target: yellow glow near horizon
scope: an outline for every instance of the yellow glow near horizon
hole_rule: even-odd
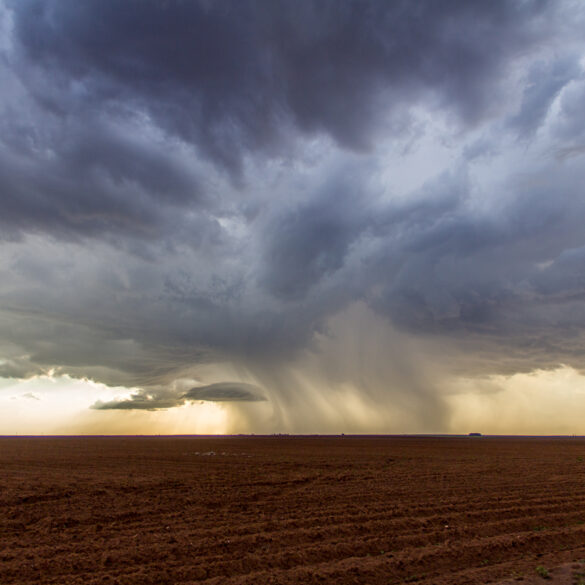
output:
[[[454,393],[446,399],[451,411],[450,430],[457,433],[480,432],[485,434],[572,435],[585,435],[585,376],[570,367],[562,367],[552,370],[542,370],[510,376],[494,376],[484,379],[461,379],[455,384]]]
[[[46,376],[35,376],[26,380],[0,379],[0,435],[87,434],[223,434],[228,430],[227,410],[221,405],[208,402],[185,405],[165,411],[113,410],[93,410],[89,407],[99,400],[106,402],[111,400],[130,397],[133,389],[119,387],[113,388],[85,379],[75,379],[68,376]]]
[[[297,397],[298,402],[280,403],[281,416],[275,416],[276,402],[237,403],[194,402],[166,410],[155,411],[137,410],[93,410],[89,407],[98,400],[107,401],[131,396],[132,389],[112,388],[87,380],[74,379],[67,376],[42,376],[26,380],[0,379],[0,435],[85,434],[212,434],[289,432],[293,433],[370,432],[374,433],[445,432],[459,434],[478,432],[485,434],[579,434],[585,434],[585,376],[568,366],[552,370],[484,378],[460,378],[450,383],[450,393],[443,397],[448,418],[442,430],[421,428],[408,418],[408,409],[394,409],[391,403],[378,403],[363,396],[353,387],[319,392],[307,381],[306,391]]]
[[[144,410],[86,410],[78,414],[75,420],[68,425],[68,434],[132,434],[167,435],[180,434],[206,435],[211,434],[227,434],[228,430],[228,418],[226,410],[223,406],[209,402],[187,404],[167,410],[148,411]]]

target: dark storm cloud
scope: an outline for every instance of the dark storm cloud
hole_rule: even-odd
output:
[[[141,393],[133,395],[129,400],[115,400],[107,402],[98,401],[90,407],[95,410],[146,410],[150,411],[163,410],[180,406],[185,402],[183,399],[172,396],[166,397],[149,393]]]
[[[226,402],[243,401],[247,402],[264,401],[266,399],[260,389],[252,384],[222,382],[200,387],[195,387],[189,390],[183,397],[188,400],[198,400],[220,402]]]
[[[359,202],[365,200],[360,183],[362,170],[353,168],[349,171],[343,168],[323,186],[318,187],[310,199],[283,211],[271,221],[265,232],[265,274],[262,281],[272,293],[280,298],[291,299],[304,297],[310,288],[342,267],[350,245],[367,227],[372,218],[370,210]]]
[[[520,111],[510,120],[509,125],[517,129],[520,136],[524,138],[529,138],[538,130],[550,108],[553,101],[568,83],[581,77],[581,69],[578,62],[579,54],[569,55],[547,63],[539,62],[533,66],[528,74]]]
[[[14,46],[5,59],[28,103],[10,102],[11,115],[2,120],[2,135],[6,150],[0,169],[2,181],[3,225],[13,231],[46,230],[55,235],[71,232],[86,234],[119,231],[151,238],[169,235],[169,224],[180,220],[172,212],[175,205],[196,207],[206,195],[200,180],[169,156],[167,144],[155,144],[143,127],[156,126],[169,141],[182,140],[200,154],[239,178],[244,158],[253,152],[265,156],[285,155],[297,131],[328,134],[340,144],[353,149],[371,148],[387,117],[416,101],[437,101],[469,123],[475,123],[491,109],[498,92],[498,78],[508,54],[542,41],[549,34],[538,25],[549,9],[543,2],[419,2],[415,6],[402,2],[237,2],[225,3],[92,0],[84,3],[25,0],[6,4],[12,9]],[[135,115],[136,123],[121,125]],[[204,220],[195,230],[208,229]]]
[[[174,394],[167,391],[149,392],[141,392],[133,395],[129,400],[115,400],[108,402],[97,401],[91,408],[98,410],[158,410],[176,407],[191,401],[230,402],[259,402],[267,400],[262,391],[255,385],[237,382],[221,382],[203,386],[195,387],[181,395]]]
[[[584,114],[585,86],[583,75],[580,75],[580,83],[573,83],[571,87],[563,94],[560,104],[562,114],[555,128],[556,136],[567,145],[564,150],[568,150],[577,153],[582,149],[585,144],[585,118]]]
[[[467,339],[478,335],[483,341],[485,351],[493,352],[492,343],[498,346],[494,360],[503,366],[502,351],[505,346],[516,354],[515,367],[530,369],[543,365],[551,366],[564,361],[582,369],[583,363],[575,348],[583,341],[574,335],[585,326],[584,313],[579,307],[583,293],[581,253],[584,242],[580,226],[585,213],[585,203],[581,186],[585,177],[579,164],[559,168],[553,164],[506,186],[512,192],[506,205],[490,218],[485,216],[474,217],[463,199],[454,200],[440,212],[436,209],[427,216],[428,224],[405,241],[384,245],[373,278],[383,291],[372,301],[376,308],[407,328]],[[440,201],[442,192],[470,186],[461,176],[451,178],[451,183],[439,180],[433,201]],[[424,205],[416,211],[424,218]],[[521,355],[526,361],[520,367]],[[499,367],[492,362],[490,368]]]
[[[165,153],[147,149],[119,137],[109,136],[100,128],[83,128],[71,143],[64,136],[64,141],[57,146],[56,159],[38,162],[36,168],[30,169],[27,176],[14,176],[14,168],[0,167],[0,177],[5,195],[2,221],[8,232],[48,230],[65,237],[102,236],[110,232],[149,239],[163,236],[177,204],[176,199],[187,200],[192,198],[197,206],[197,182],[184,171],[165,159]]]
[[[443,341],[445,369],[468,375],[526,370],[566,363],[582,368],[584,316],[581,306],[585,171],[579,165],[585,142],[582,11],[571,2],[513,1],[271,1],[207,2],[0,0],[0,83],[0,238],[0,376],[27,377],[53,372],[140,389],[127,400],[95,404],[96,409],[162,409],[198,400],[255,402],[265,397],[251,387],[229,383],[192,388],[201,364],[235,364],[243,379],[256,381],[285,410],[309,394],[285,366],[329,335],[330,320],[364,304],[393,334],[383,338],[389,346],[412,336]],[[395,400],[412,380],[413,402],[421,412],[431,396],[404,349],[390,361],[396,380]],[[358,347],[355,367],[338,384],[384,386],[390,368],[363,367]],[[355,325],[356,336],[370,333]]]
[[[209,189],[208,170],[191,164],[201,155],[236,177],[241,176],[246,155],[285,156],[298,133],[327,134],[343,146],[360,150],[372,147],[380,130],[399,132],[400,125],[383,122],[416,100],[439,102],[471,124],[489,112],[498,91],[498,78],[509,54],[543,40],[551,34],[538,23],[552,10],[543,2],[417,3],[416,8],[404,2],[242,2],[224,3],[91,0],[83,2],[6,1],[12,16],[11,47],[5,53],[7,107],[0,123],[3,146],[0,150],[1,224],[6,238],[29,232],[47,232],[56,237],[118,236],[186,242],[194,246],[223,240],[215,218],[231,212],[234,204]],[[310,264],[309,274],[340,261],[333,242],[329,251],[319,258],[309,258],[300,250],[291,264]],[[294,276],[273,274],[265,279],[274,292],[290,285]],[[343,226],[327,218],[334,240],[341,245]]]

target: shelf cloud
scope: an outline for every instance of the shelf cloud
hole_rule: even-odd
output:
[[[138,393],[125,400],[115,400],[107,402],[98,401],[91,408],[98,410],[156,410],[172,408],[193,401],[224,402],[255,402],[267,400],[259,388],[251,384],[235,382],[221,382],[198,387],[194,387],[184,394],[174,397],[167,392],[159,393]]]

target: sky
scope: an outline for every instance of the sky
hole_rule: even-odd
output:
[[[585,5],[579,0],[123,0],[0,0],[0,434],[418,433],[585,434]]]

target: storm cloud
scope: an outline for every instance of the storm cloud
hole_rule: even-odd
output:
[[[189,401],[230,402],[258,402],[266,400],[261,390],[255,385],[235,382],[221,382],[192,388],[184,394],[173,396],[167,392],[157,393],[147,393],[143,392],[132,395],[130,399],[110,401],[106,403],[99,401],[91,407],[97,410],[157,410],[171,408],[182,405]]]
[[[451,377],[511,374],[567,365],[585,371],[585,234],[584,9],[574,2],[525,1],[269,1],[207,2],[0,0],[0,376],[15,378],[60,374],[133,389],[130,399],[94,403],[95,410],[158,410],[198,401],[271,403],[276,429],[294,428],[299,417],[339,409],[348,425],[352,415],[339,405],[353,393],[382,408],[402,410],[423,422],[446,417],[440,402],[440,386]],[[338,336],[356,336],[356,344],[341,345]],[[377,358],[365,360],[363,347]]]

